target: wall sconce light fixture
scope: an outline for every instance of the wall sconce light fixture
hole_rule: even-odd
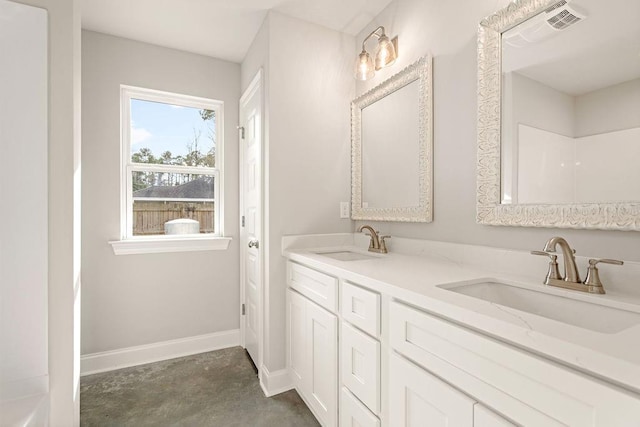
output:
[[[362,44],[362,51],[358,56],[355,66],[355,78],[359,80],[367,80],[371,78],[375,75],[375,71],[394,63],[397,57],[397,36],[391,40],[386,36],[384,27],[379,26],[366,37]],[[374,55],[375,61],[374,65],[374,61],[366,50],[365,45],[368,40],[374,36],[378,38],[378,44]]]

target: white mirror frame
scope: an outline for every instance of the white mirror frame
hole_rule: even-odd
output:
[[[433,159],[433,117],[432,58],[428,54],[354,100],[351,104],[352,192],[352,219],[357,220],[391,221],[402,222],[431,222],[433,215],[432,203]],[[362,207],[362,134],[361,130],[362,116],[362,109],[417,80],[419,84],[419,121],[418,136],[419,174],[417,183],[419,194],[418,206],[382,208],[370,207]],[[390,141],[390,143],[398,143],[403,141]],[[384,171],[389,174],[394,171]]]
[[[509,226],[544,227],[625,230],[640,230],[640,202],[565,204],[501,204],[501,59],[502,53],[501,34],[554,4],[558,0],[517,0],[505,8],[486,18],[480,23],[478,33],[478,111],[477,134],[478,146],[477,169],[477,222],[481,224]]]

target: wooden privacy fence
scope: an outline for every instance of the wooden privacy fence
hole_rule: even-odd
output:
[[[170,201],[145,201],[135,200],[133,204],[133,235],[153,235],[164,234],[164,224],[168,221],[176,219],[186,218],[196,220],[199,222],[201,233],[214,233],[214,202],[192,202]]]

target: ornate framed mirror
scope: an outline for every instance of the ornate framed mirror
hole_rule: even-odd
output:
[[[625,0],[518,0],[480,22],[478,36],[477,223],[495,225],[630,230],[640,230],[640,60],[640,26],[636,23],[640,12],[640,2]]]
[[[365,220],[417,222],[432,222],[432,172],[433,168],[432,147],[432,59],[427,55],[356,99],[351,104],[352,189],[352,220]]]

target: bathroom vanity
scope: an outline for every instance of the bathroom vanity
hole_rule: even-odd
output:
[[[640,280],[640,263],[627,263],[622,267],[601,268],[607,295],[595,295],[543,286],[546,261],[527,252],[401,238],[393,240],[389,255],[367,252],[368,239],[361,234],[284,237],[284,255],[287,259],[287,309],[288,365],[294,386],[323,426],[501,426],[524,425],[549,426],[631,426],[640,424],[640,295],[629,294],[621,283]],[[586,269],[587,260],[577,257],[579,269]]]

